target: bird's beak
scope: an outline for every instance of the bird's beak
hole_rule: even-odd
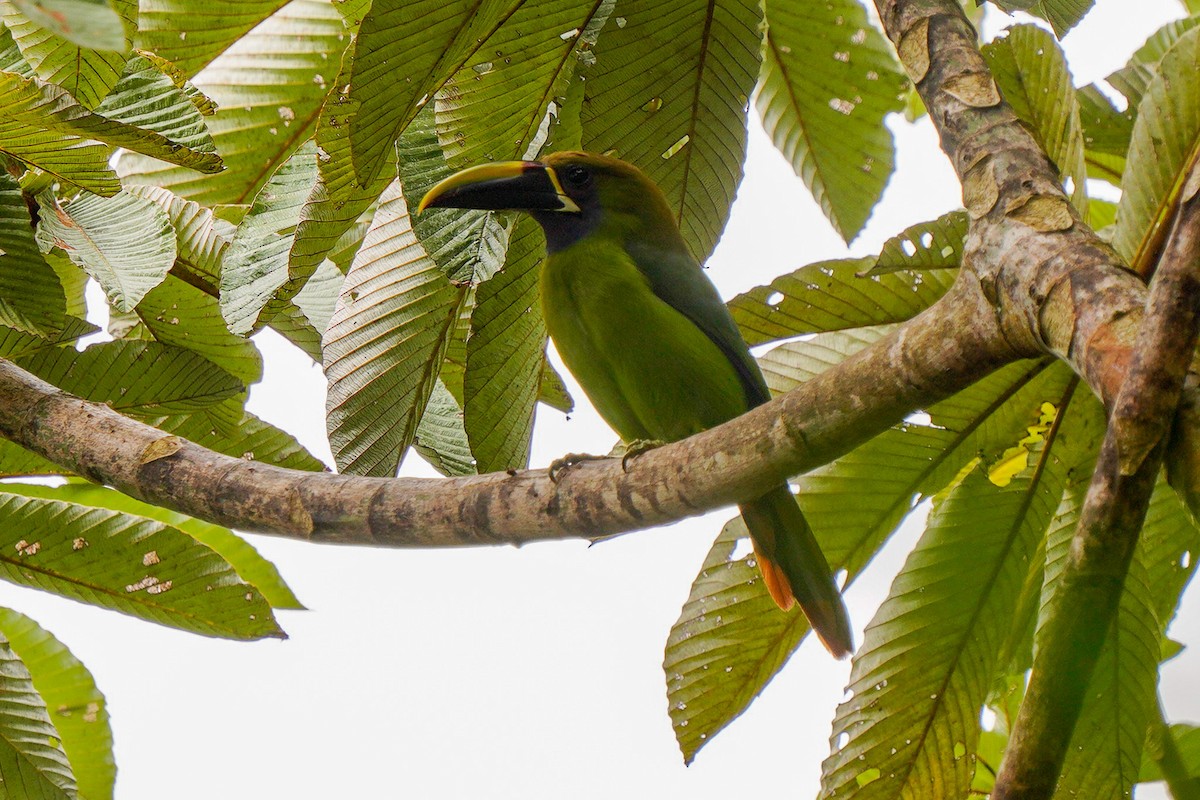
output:
[[[484,164],[463,170],[440,182],[427,192],[418,207],[418,214],[428,208],[440,207],[487,210],[558,211],[576,213],[581,212],[579,207],[564,191],[552,167],[537,162],[523,161],[509,161]]]

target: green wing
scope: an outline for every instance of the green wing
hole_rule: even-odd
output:
[[[627,241],[625,248],[648,280],[655,295],[689,319],[717,346],[734,367],[744,388],[748,407],[760,405],[771,398],[762,374],[728,309],[698,263],[685,252],[668,251]]]

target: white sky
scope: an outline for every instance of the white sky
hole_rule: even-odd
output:
[[[117,796],[123,800],[277,797],[545,798],[815,796],[833,712],[849,673],[849,662],[833,662],[818,645],[807,643],[747,714],[714,739],[689,768],[683,767],[668,720],[661,663],[663,644],[709,545],[729,511],[590,547],[578,542],[456,551],[392,551],[319,546],[262,537],[250,538],[276,564],[310,611],[280,613],[290,640],[241,644],[205,639],[1,583],[0,602],[28,613],[59,637],[90,667],[110,703],[119,771]],[[752,129],[747,177],[708,273],[726,297],[813,261],[848,254],[799,181],[756,126]],[[887,235],[961,205],[957,184],[927,122],[896,125],[899,169],[853,255],[874,252]],[[270,337],[259,338],[267,358],[267,378],[252,393],[251,410],[297,435],[313,452],[328,458],[323,432],[324,380],[306,358]],[[1117,67],[1160,23],[1181,13],[1175,0],[1128,4],[1104,0],[1064,43],[1078,84],[1098,79]],[[607,452],[614,440],[576,388],[577,411],[568,419],[544,408],[539,411],[533,465],[545,465],[565,451]],[[905,530],[847,595],[858,642],[916,534]],[[1187,650],[1164,671],[1163,694],[1174,719],[1200,720],[1200,699],[1191,684],[1200,660]],[[1198,640],[1200,614],[1193,590],[1171,634],[1185,642]],[[405,474],[433,474],[414,457]]]

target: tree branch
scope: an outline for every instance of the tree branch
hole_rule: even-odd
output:
[[[1019,355],[1005,345],[971,276],[966,272],[941,301],[882,340],[797,389],[725,425],[634,458],[625,472],[618,458],[580,463],[551,482],[544,470],[441,479],[352,477],[289,470],[222,455],[124,417],[106,406],[72,397],[7,362],[0,361],[0,435],[90,480],[112,486],[140,499],[233,527],[317,541],[404,547],[442,547],[571,538],[596,538],[666,523],[755,496],[784,478],[828,462],[919,409],[955,393]]]
[[[1092,671],[1116,616],[1126,574],[1136,546],[1166,446],[1167,436],[1197,343],[1200,309],[1200,170],[1190,180],[1153,281],[1133,363],[1111,410],[1108,427],[1058,590],[1054,596],[1029,683],[992,796],[997,800],[1050,798],[1053,794]]]

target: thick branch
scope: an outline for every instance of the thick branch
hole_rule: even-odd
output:
[[[1176,409],[1196,345],[1200,314],[1200,195],[1182,204],[1151,287],[1147,309],[1129,374],[1117,395],[1097,465],[1035,661],[1028,687],[992,797],[1034,800],[1052,797],[1091,674],[1116,615],[1126,574],[1136,546],[1167,442],[1167,431]]]
[[[0,361],[0,434],[73,472],[147,501],[233,527],[319,541],[406,547],[516,543],[559,538],[596,538],[660,524],[756,496],[781,479],[828,462],[917,410],[952,394],[1020,355],[1004,346],[976,284],[966,272],[943,300],[882,340],[792,392],[725,425],[631,459],[627,473],[618,460],[580,463],[552,483],[543,469],[451,479],[382,479],[300,472],[224,456],[122,416],[107,407],[71,397],[7,362]]]

